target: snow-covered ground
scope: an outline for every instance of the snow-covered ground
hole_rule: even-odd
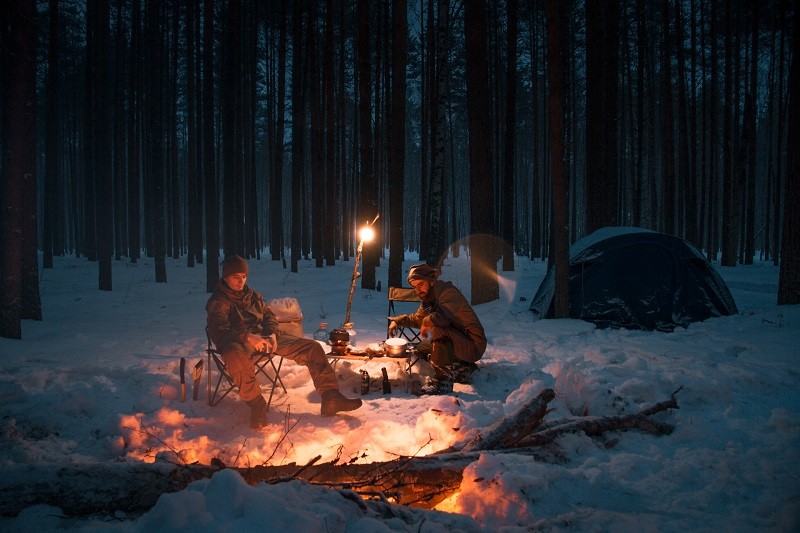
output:
[[[360,505],[346,494],[298,482],[249,486],[232,470],[220,472],[177,493],[165,495],[143,516],[66,517],[61,509],[44,505],[28,506],[16,517],[0,518],[0,530],[218,531],[225,530],[342,531],[485,531],[554,530],[601,531],[759,530],[798,531],[800,522],[800,306],[776,306],[777,268],[769,264],[720,269],[739,307],[740,315],[709,320],[668,334],[600,329],[578,320],[534,321],[527,307],[545,272],[545,264],[518,258],[515,272],[502,272],[500,300],[475,307],[486,328],[490,344],[471,385],[457,385],[453,396],[417,397],[405,392],[400,366],[393,361],[337,364],[342,392],[355,396],[362,367],[376,380],[361,409],[342,416],[323,418],[306,368],[284,361],[282,376],[289,392],[275,397],[269,426],[259,431],[248,429],[246,408],[233,393],[215,408],[206,405],[204,378],[200,401],[179,402],[179,358],[185,357],[189,368],[205,355],[205,267],[167,259],[168,284],[155,283],[152,260],[113,262],[114,291],[97,291],[97,266],[82,259],[55,257],[55,268],[40,273],[44,321],[23,323],[23,340],[0,339],[0,452],[2,499],[10,500],[9,487],[58,472],[59,466],[109,464],[134,467],[143,461],[208,462],[216,457],[228,465],[303,464],[318,455],[363,463],[431,453],[464,442],[547,387],[557,391],[547,421],[583,413],[598,416],[632,413],[677,394],[679,409],[654,415],[656,420],[675,425],[673,434],[661,437],[633,430],[593,438],[574,433],[558,439],[555,448],[566,462],[551,464],[520,455],[483,455],[465,470],[460,491],[429,511],[384,504],[380,511]],[[319,269],[303,260],[297,275],[266,259],[252,262],[248,284],[269,298],[295,297],[303,308],[305,336],[310,337],[321,320],[337,327],[344,319],[353,261]],[[386,324],[386,261],[377,271],[385,292],[356,290],[351,310],[360,346],[384,340]],[[442,276],[469,293],[469,262],[463,257],[446,261]],[[384,365],[394,383],[391,395],[383,395],[378,377]]]

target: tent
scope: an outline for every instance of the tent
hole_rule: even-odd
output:
[[[687,241],[677,237],[640,228],[615,227],[601,229],[575,242],[570,248],[569,270],[570,316],[606,327],[646,330],[672,331],[676,327],[713,317],[732,315],[738,312],[733,298],[724,282],[699,250]],[[553,318],[554,268],[551,264],[530,306],[530,310],[539,318]]]

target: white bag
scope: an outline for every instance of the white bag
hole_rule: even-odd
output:
[[[295,298],[289,297],[285,297],[271,300],[267,304],[276,316],[279,324],[279,329],[285,334],[299,337],[303,337],[303,315],[299,303]]]

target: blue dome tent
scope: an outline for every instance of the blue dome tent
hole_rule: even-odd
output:
[[[570,317],[594,323],[599,327],[667,331],[709,318],[737,314],[737,308],[727,286],[701,252],[686,240],[674,236],[640,228],[615,227],[601,229],[575,242],[570,248],[569,271]],[[554,269],[551,265],[530,306],[530,310],[539,318],[553,318]]]

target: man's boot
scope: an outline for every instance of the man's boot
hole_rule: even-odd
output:
[[[453,386],[454,382],[451,369],[449,365],[443,367],[431,362],[431,366],[434,371],[434,375],[429,379],[428,383],[421,388],[418,395],[436,395],[451,394],[453,391]]]
[[[451,365],[453,379],[455,383],[467,384],[469,383],[474,372],[478,370],[478,366],[474,363],[465,361],[457,360]]]
[[[453,380],[443,376],[433,376],[426,385],[422,386],[418,395],[444,395],[453,393]]]
[[[250,427],[254,429],[258,429],[267,425],[267,411],[266,409],[267,405],[264,397],[260,395],[255,398],[246,402],[251,411],[250,416]]]
[[[334,389],[324,391],[321,395],[322,399],[321,406],[321,416],[332,416],[338,412],[345,411],[351,411],[357,409],[362,406],[362,401],[359,399],[350,399],[341,394],[340,390]]]

